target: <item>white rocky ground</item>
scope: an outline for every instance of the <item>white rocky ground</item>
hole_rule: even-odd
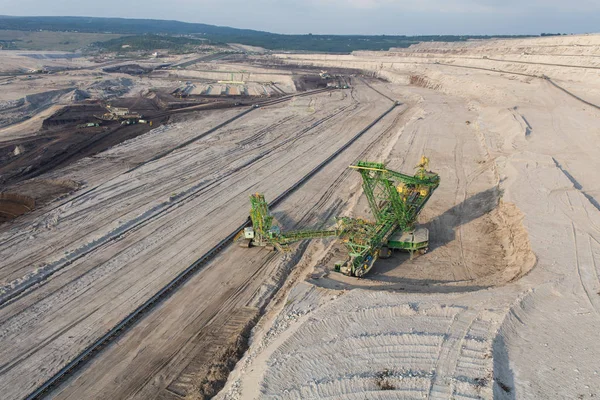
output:
[[[386,158],[391,168],[410,167],[422,151],[431,157],[433,169],[441,174],[442,183],[421,221],[453,240],[435,247],[425,256],[409,262],[399,256],[375,270],[368,280],[354,281],[326,274],[324,267],[331,244],[312,243],[301,265],[302,273],[296,274],[255,330],[250,349],[231,376],[219,399],[300,398],[360,399],[409,398],[586,399],[600,397],[600,346],[597,339],[600,328],[600,211],[598,207],[600,154],[600,110],[589,103],[599,103],[600,83],[599,66],[600,36],[593,35],[451,44],[427,43],[405,50],[377,53],[357,53],[351,56],[281,55],[285,62],[362,68],[391,82],[376,86],[383,94],[416,100],[417,118],[407,121],[395,146]],[[492,187],[500,195],[498,208],[481,216],[467,212],[477,204],[464,201]],[[451,225],[453,237],[436,223],[436,216],[454,206],[458,221]],[[501,254],[485,238],[501,229]],[[437,281],[415,281],[415,268]],[[480,264],[486,261],[495,267],[485,273]],[[580,100],[554,86],[552,82],[574,93]],[[354,208],[354,213],[362,213],[360,202]]]

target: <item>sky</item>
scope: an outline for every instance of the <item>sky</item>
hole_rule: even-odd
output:
[[[591,33],[600,31],[600,0],[210,0],[152,0],[134,1],[112,0],[0,0],[0,14],[24,16],[88,16],[166,19],[260,30],[278,33],[315,34],[385,34],[389,35],[452,34],[456,35],[483,34]]]

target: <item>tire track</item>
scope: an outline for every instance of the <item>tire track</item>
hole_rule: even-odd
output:
[[[443,342],[439,351],[439,356],[435,368],[435,373],[429,390],[428,399],[448,399],[452,397],[454,385],[454,375],[458,362],[464,340],[478,313],[476,310],[468,309],[456,315],[455,319],[448,329]]]
[[[302,129],[297,133],[266,150],[240,165],[210,179],[205,177],[198,183],[187,190],[172,197],[138,216],[123,223],[117,228],[110,231],[101,237],[74,250],[64,257],[52,263],[48,264],[38,271],[36,279],[19,278],[22,282],[13,281],[1,288],[3,292],[0,296],[0,309],[4,307],[33,287],[38,287],[56,273],[111,242],[134,230],[137,230],[182,204],[193,199],[220,182],[238,172],[250,167],[266,157],[282,148],[299,140],[318,127],[343,113],[351,107],[358,107],[352,104],[347,106],[339,108],[332,113],[318,120],[308,127]],[[249,153],[267,145],[264,144],[255,148],[246,150],[233,161],[228,162],[232,164],[243,158]],[[112,200],[107,198],[106,203]],[[96,203],[93,207],[99,207]]]
[[[185,142],[155,156],[131,168],[120,175],[126,174],[147,164],[160,159],[178,149],[186,146],[220,129],[260,107],[268,106],[281,103],[292,99],[295,97],[303,97],[334,90],[335,89],[327,88],[287,96],[273,100],[258,103],[258,104],[250,108],[214,127],[190,139]],[[103,184],[99,184],[73,197],[69,198],[50,209],[48,212],[55,210],[92,192],[99,188]],[[177,109],[177,113],[195,111],[192,109]]]
[[[578,234],[574,223],[571,221],[576,269],[581,286],[592,309],[600,317],[600,296],[598,296],[598,292],[600,282],[596,268],[595,260],[591,246],[591,239],[589,235],[587,241],[584,240],[586,247],[582,242],[578,240]],[[586,260],[583,254],[589,254],[590,258]]]
[[[464,204],[467,198],[467,179],[462,161],[463,161],[463,152],[464,142],[461,136],[459,137],[456,143],[454,154],[455,169],[457,176],[457,185],[455,193],[455,205],[459,205],[459,211],[457,216],[458,222],[456,229],[461,260],[460,261],[464,269],[464,273],[469,281],[474,279],[472,272],[469,267],[464,253],[463,236],[462,232],[464,211],[463,213]]]
[[[247,225],[247,221],[221,241],[203,256],[179,274],[169,283],[153,296],[141,305],[108,332],[86,348],[83,352],[61,369],[51,378],[29,395],[27,399],[39,398],[88,360],[108,344],[139,320],[157,304],[165,299],[178,287],[189,279],[193,274],[232,242],[237,233]],[[274,200],[270,206],[274,207],[294,192],[319,171],[328,164],[369,130],[396,107],[396,103],[394,105],[338,149],[332,154]]]

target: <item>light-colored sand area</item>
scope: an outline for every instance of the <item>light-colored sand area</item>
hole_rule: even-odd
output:
[[[311,242],[299,267],[253,333],[250,349],[232,374],[218,399],[291,399],[314,398],[357,399],[427,398],[442,399],[588,399],[600,395],[600,347],[596,338],[600,327],[600,182],[596,172],[600,166],[599,124],[600,110],[558,89],[552,82],[571,89],[584,100],[595,102],[600,85],[598,62],[600,35],[448,44],[430,43],[387,53],[357,53],[351,56],[281,55],[286,62],[361,68],[390,82],[373,86],[382,93],[415,101],[414,118],[407,119],[392,149],[382,159],[391,169],[410,170],[422,153],[432,158],[431,168],[439,173],[443,182],[420,219],[431,231],[432,244],[428,254],[410,261],[400,254],[377,265],[367,279],[356,281],[327,272],[332,256],[337,257],[335,242]],[[357,182],[355,199],[346,212],[356,215],[366,214],[367,206]]]
[[[600,35],[443,44],[429,43],[388,52],[358,52],[352,55],[275,54],[277,69],[257,65],[273,63],[273,56],[248,55],[248,64],[211,61],[141,77],[101,72],[101,65],[29,79],[9,76],[0,100],[8,120],[13,106],[33,118],[0,130],[6,140],[33,134],[53,105],[71,102],[78,89],[100,99],[123,87],[129,97],[155,87],[176,88],[189,78],[197,87],[231,77],[231,70],[250,74],[251,95],[265,87],[292,93],[299,64],[330,70],[339,67],[364,70],[350,78],[351,89],[314,94],[255,109],[228,123],[244,109],[213,110],[173,116],[169,123],[69,166],[41,175],[40,179],[81,184],[79,190],[0,227],[0,300],[28,288],[0,308],[0,384],[5,399],[23,398],[246,220],[249,193],[262,192],[272,201],[398,101],[402,103],[271,211],[284,230],[331,227],[339,215],[371,217],[358,174],[346,167],[360,159],[386,162],[389,168],[410,174],[423,153],[431,159],[430,168],[440,174],[441,184],[419,218],[431,235],[429,252],[412,260],[401,253],[378,263],[365,279],[355,280],[332,272],[332,264],[345,255],[336,240],[303,242],[286,254],[230,246],[50,394],[55,398],[195,399],[215,389],[244,348],[239,334],[265,310],[252,334],[250,347],[229,378],[218,399],[395,398],[474,399],[586,399],[600,395],[600,346],[596,343],[600,324],[600,200],[598,121]],[[159,158],[153,158],[206,132],[210,133]],[[28,101],[23,94],[43,94],[39,103]],[[66,90],[47,100],[50,88]],[[199,55],[188,55],[178,61],[194,61]],[[213,84],[220,94],[227,86]]]
[[[391,106],[390,101],[365,85],[358,83],[356,89],[313,95],[313,108],[297,107],[287,103],[257,109],[206,137],[133,171],[131,167],[183,142],[229,119],[242,110],[215,111],[175,121],[51,175],[84,183],[82,190],[73,194],[74,198],[28,215],[3,228],[0,251],[5,257],[0,267],[5,296],[27,282],[45,282],[3,308],[0,317],[3,359],[13,359],[0,380],[8,399],[24,396],[117,322],[245,221],[249,194],[260,190],[273,200]],[[135,377],[116,385],[114,380],[88,380],[97,374],[94,369],[67,389],[77,398],[89,398],[110,391],[116,394],[133,391],[153,382],[154,375],[168,374],[166,385],[175,382],[186,367],[175,354],[190,337],[187,328],[175,334],[170,328],[189,326],[181,318],[195,320],[194,329],[204,329],[215,311],[224,318],[258,296],[255,308],[262,306],[277,285],[271,283],[264,287],[262,277],[274,268],[281,273],[282,267],[268,262],[273,255],[258,251],[252,268],[247,268],[241,248],[241,257],[233,257],[238,266],[231,268],[232,253],[226,254],[204,273],[197,276],[194,307],[187,307],[188,296],[179,297],[170,305],[180,311],[168,313],[176,320],[162,326],[169,331],[158,337],[150,336],[143,346],[148,357],[136,357],[141,342],[132,335],[130,345],[115,348],[117,353],[104,353],[98,365],[111,364],[110,369],[121,376],[117,364],[129,369],[131,365],[113,359],[123,360],[121,350],[140,363]],[[373,141],[381,135],[381,130],[373,130],[343,158],[341,163],[328,169],[323,181],[314,180],[314,190],[329,192],[333,180]],[[287,207],[298,212],[296,221],[318,212],[302,191]],[[154,345],[177,334],[169,347]],[[387,117],[384,127],[395,123],[398,113]],[[334,197],[329,208],[341,201]],[[167,388],[159,385],[157,393]],[[283,267],[292,265],[288,259]]]

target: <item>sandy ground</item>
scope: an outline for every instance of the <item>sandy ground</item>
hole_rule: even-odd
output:
[[[413,398],[582,399],[600,396],[599,348],[595,336],[600,326],[599,235],[598,178],[598,109],[555,88],[548,80],[534,77],[544,75],[590,102],[596,100],[600,82],[595,71],[600,35],[546,39],[484,42],[465,45],[427,44],[387,53],[358,53],[352,56],[298,56],[313,65],[334,66],[352,64],[392,81],[375,87],[384,93],[419,97],[417,119],[409,121],[386,159],[390,168],[409,168],[422,152],[431,156],[433,169],[439,172],[443,181],[420,221],[431,229],[432,245],[429,253],[412,261],[401,255],[379,263],[369,277],[358,282],[328,273],[331,255],[338,255],[335,243],[309,244],[302,272],[292,277],[253,333],[250,349],[232,374],[219,399],[296,398]],[[534,63],[501,63],[502,70],[533,76],[494,72],[493,61],[482,59],[482,55]],[[359,199],[349,213],[363,215],[365,207]],[[296,56],[284,55],[287,62],[298,63]]]
[[[283,258],[260,249],[250,250],[232,247],[191,281],[147,321],[149,325],[143,324],[125,339],[128,344],[123,347],[114,347],[60,393],[57,398],[97,397],[100,393],[118,397],[123,395],[135,398],[176,398],[174,393],[194,395],[194,388],[203,376],[203,352],[212,351],[215,344],[208,341],[205,335],[227,336],[228,329],[219,325],[242,307],[258,309],[263,306],[284,272],[294,265],[299,255],[292,254]],[[317,175],[299,191],[274,210],[278,214],[286,215],[285,226],[291,228],[318,224],[324,214],[333,214],[340,206],[339,189],[348,194],[348,188],[344,189],[339,177],[345,165],[352,161],[371,143],[383,135],[392,135],[390,128],[396,124],[400,113],[387,117],[379,129],[375,129],[333,163]],[[220,300],[199,307],[181,308],[181,304],[194,293],[202,293]],[[150,331],[149,326],[164,324],[182,328],[171,331],[172,336],[167,346],[160,338],[163,333]],[[92,378],[102,371],[123,359],[123,351],[127,351],[129,362],[123,362],[100,382]],[[228,288],[251,273],[251,280],[240,289],[235,298],[229,299]],[[189,324],[202,327],[194,338],[194,344],[182,345],[190,336],[183,329],[189,329]],[[139,373],[122,382],[118,377],[134,364]],[[207,327],[201,326],[209,316],[216,320]],[[316,208],[313,202],[306,200],[313,198],[323,199]],[[218,304],[219,310],[216,316],[210,315]],[[213,274],[221,274],[218,278],[207,278]],[[134,351],[124,350],[135,347]]]
[[[331,272],[332,263],[345,256],[336,240],[303,242],[287,254],[231,246],[50,395],[54,398],[195,399],[213,395],[243,352],[250,327],[263,314],[250,337],[250,347],[231,374],[218,399],[356,399],[419,398],[450,399],[593,398],[600,395],[599,347],[596,339],[600,326],[600,230],[598,128],[600,83],[597,66],[600,35],[519,40],[499,40],[452,44],[429,43],[388,52],[358,52],[352,55],[274,55],[279,62],[323,68],[361,68],[365,75],[352,78],[353,88],[299,98],[251,112],[206,137],[139,168],[131,168],[231,118],[241,110],[214,111],[179,117],[169,124],[41,178],[82,182],[80,191],[0,227],[0,298],[7,298],[24,284],[38,284],[0,308],[0,387],[6,399],[22,398],[245,220],[248,212],[248,194],[260,191],[272,200],[398,100],[402,104],[272,211],[283,229],[331,226],[338,215],[370,216],[358,174],[346,167],[358,159],[385,161],[391,169],[410,173],[423,153],[431,159],[431,168],[441,175],[441,184],[419,219],[431,232],[430,252],[411,261],[403,253],[378,263],[364,280],[351,279]],[[209,62],[152,80],[215,79],[231,69],[264,72],[262,81],[293,85],[290,71]]]
[[[148,146],[166,146],[168,141],[151,139],[173,134],[180,143],[204,124],[205,129],[228,118],[230,111],[211,113],[216,119],[183,121],[151,132],[89,160],[85,159],[60,175],[75,180],[82,180],[94,190],[50,210],[23,218],[2,233],[2,254],[8,256],[1,268],[5,296],[25,282],[43,280],[43,285],[2,309],[3,343],[13,343],[1,350],[3,359],[16,360],[6,367],[1,380],[9,398],[19,398],[60,367],[156,291],[246,219],[248,194],[261,190],[272,200],[343,144],[359,130],[390,107],[390,101],[364,85],[353,90],[316,95],[311,109],[292,103],[258,109],[202,140],[131,172],[126,172],[128,158],[140,156],[140,145],[149,153]],[[226,262],[218,264],[215,274],[227,285],[241,285],[245,288],[247,278],[262,283],[249,269],[241,275]],[[206,312],[229,303],[206,291]],[[107,389],[83,386],[84,397],[94,397]],[[221,269],[226,269],[241,281],[230,282]],[[217,289],[223,285],[212,280],[199,282]],[[264,264],[264,255],[260,255],[256,264],[257,268]],[[140,380],[131,383],[133,389],[139,389]],[[50,280],[43,279],[49,272],[55,272]],[[23,371],[40,371],[37,377]],[[248,296],[255,297],[254,291],[247,289]],[[62,312],[66,307],[71,310],[67,315]]]

